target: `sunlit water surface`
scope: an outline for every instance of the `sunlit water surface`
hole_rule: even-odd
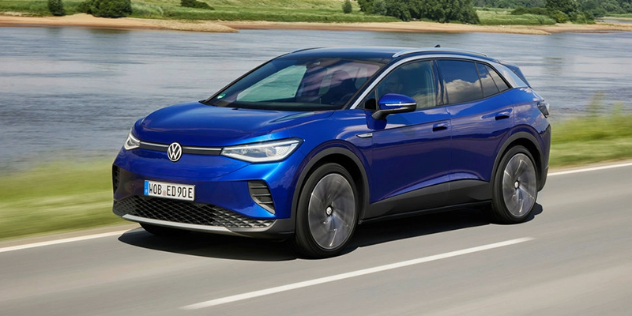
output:
[[[381,46],[428,47],[437,45],[474,50],[520,65],[531,84],[552,105],[553,121],[581,114],[596,94],[604,94],[602,112],[611,112],[613,104],[622,103],[626,112],[630,112],[632,96],[632,33],[556,34],[547,36],[475,33],[453,34],[421,33],[259,30],[246,30],[233,34],[156,31],[122,31],[72,28],[0,28],[0,171],[21,169],[40,161],[67,159],[72,161],[107,157],[112,160],[134,121],[161,107],[205,98],[251,68],[278,55],[299,48],[321,46]]]

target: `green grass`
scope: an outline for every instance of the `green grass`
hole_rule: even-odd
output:
[[[551,167],[583,164],[603,161],[632,158],[632,115],[614,114],[610,116],[589,116],[561,122],[552,126],[552,145],[550,163]]]
[[[114,224],[120,224],[125,223],[111,212],[112,202],[111,165],[106,163],[83,165],[72,165],[57,163],[44,165],[25,172],[0,176],[0,240],[24,236],[89,228]]]
[[[141,1],[132,1],[133,13],[131,17],[161,19],[208,20],[216,20],[233,21],[237,20],[299,22],[379,22],[400,21],[396,18],[374,15],[366,15],[360,11],[357,2],[352,2],[354,7],[352,14],[343,14],[342,9],[342,2],[334,0],[304,0],[300,1],[282,0],[263,0],[259,1],[247,0],[202,0],[215,9],[213,10],[180,7],[180,0],[143,0]],[[38,16],[50,16],[46,0],[2,0],[0,4],[0,12],[19,12],[25,15]],[[79,13],[78,7],[81,1],[62,1],[67,14]]]
[[[511,15],[509,11],[501,10],[495,9],[497,10],[478,10],[477,13],[482,25],[554,25],[555,21],[548,16],[540,15],[527,14],[521,15]]]

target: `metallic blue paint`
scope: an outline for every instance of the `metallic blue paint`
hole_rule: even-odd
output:
[[[131,133],[141,141],[167,145],[175,141],[184,146],[211,147],[215,148],[291,138],[304,140],[296,151],[284,160],[270,163],[251,163],[219,155],[184,154],[178,162],[170,162],[166,152],[145,149],[121,150],[113,164],[121,169],[120,185],[114,193],[115,201],[143,193],[143,181],[149,180],[196,185],[196,202],[215,205],[249,217],[261,219],[292,219],[295,212],[297,194],[311,169],[318,165],[317,159],[327,159],[322,153],[339,149],[352,157],[359,170],[357,183],[369,186],[363,195],[365,206],[420,192],[426,189],[462,180],[491,181],[498,159],[513,141],[529,141],[537,152],[533,154],[539,164],[541,181],[545,181],[550,147],[550,125],[536,105],[543,99],[528,87],[518,87],[478,101],[417,110],[413,112],[388,115],[384,120],[374,120],[371,110],[342,108],[338,110],[310,112],[261,110],[210,106],[197,101],[160,109],[135,123]],[[399,49],[313,49],[285,55],[278,58],[313,58],[334,56],[378,61],[388,65],[416,56],[423,58],[428,52],[411,53],[397,58],[392,57]],[[248,180],[264,181],[268,186],[274,202],[275,214],[271,213],[254,202],[249,193]],[[477,58],[494,62],[494,59],[461,53],[447,52],[443,58]],[[450,194],[435,194],[434,202],[444,205],[450,205]],[[397,96],[380,103],[397,103],[409,101]],[[375,76],[363,86],[368,87]]]

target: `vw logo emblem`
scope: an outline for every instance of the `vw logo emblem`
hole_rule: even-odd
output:
[[[180,144],[176,142],[170,144],[167,150],[168,159],[172,161],[172,162],[176,162],[181,158],[182,154],[182,148]]]

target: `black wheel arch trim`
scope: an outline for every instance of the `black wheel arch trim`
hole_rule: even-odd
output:
[[[308,177],[326,157],[334,155],[342,155],[350,159],[354,163],[361,174],[362,188],[358,188],[358,190],[362,190],[362,197],[358,219],[360,220],[364,217],[369,201],[369,190],[368,177],[364,165],[358,156],[350,149],[340,144],[334,144],[333,146],[322,149],[316,149],[306,156],[304,165],[301,169],[300,175],[297,178],[292,200],[291,218],[295,223],[300,193]]]
[[[522,130],[511,134],[504,142],[499,151],[495,159],[490,180],[493,178],[497,171],[500,162],[505,153],[509,150],[511,145],[520,140],[527,140],[536,148],[537,152],[532,154],[537,161],[535,162],[538,169],[537,175],[538,179],[538,186],[537,190],[540,191],[544,186],[547,177],[548,169],[548,163],[545,167],[545,158],[539,141],[534,135],[526,131]]]

